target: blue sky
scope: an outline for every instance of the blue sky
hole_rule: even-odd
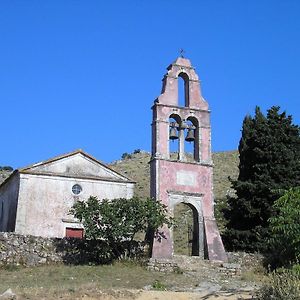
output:
[[[150,151],[151,137],[150,133],[151,107],[155,98],[160,94],[161,82],[167,66],[175,60],[181,47],[185,49],[187,58],[191,60],[202,82],[202,92],[211,109],[213,151],[237,149],[242,121],[246,114],[252,114],[257,104],[264,110],[274,105],[278,105],[292,115],[296,124],[300,124],[300,58],[300,0],[254,0],[250,1],[218,0],[195,1],[159,0],[117,0],[113,1],[39,0],[1,0],[0,5],[0,104],[1,128],[0,165],[10,165],[16,168],[80,148],[106,163],[119,159],[122,153],[140,149]]]

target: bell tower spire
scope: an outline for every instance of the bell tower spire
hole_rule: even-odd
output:
[[[175,206],[180,203],[185,203],[193,209],[194,220],[192,254],[212,260],[227,261],[226,255],[214,216],[213,205],[213,170],[211,150],[211,139],[210,112],[207,103],[202,96],[199,78],[189,60],[183,57],[179,57],[167,69],[165,77],[164,75],[161,95],[155,100],[152,109],[153,113],[152,128],[152,155],[150,164],[151,172],[151,196],[166,205],[170,213],[173,214]],[[164,238],[159,240],[153,240],[152,258],[169,258],[173,256],[174,249],[171,229],[163,227]],[[183,103],[179,103],[179,80],[183,80]],[[187,153],[189,149],[192,153]]]

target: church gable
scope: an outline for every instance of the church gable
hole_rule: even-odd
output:
[[[94,178],[96,177],[111,180],[125,181],[130,182],[131,180],[124,176],[116,172],[81,150],[79,150],[74,152],[48,160],[43,162],[37,163],[28,167],[18,170],[22,173],[48,174],[51,175],[77,177],[89,177]]]

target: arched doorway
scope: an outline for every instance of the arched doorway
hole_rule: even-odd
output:
[[[182,255],[195,256],[199,256],[199,218],[197,210],[193,206],[189,204],[184,203],[180,203],[175,206],[174,210],[174,214],[175,224],[173,230],[174,254]]]
[[[183,193],[169,192],[169,197],[170,209],[175,219],[176,225],[172,227],[173,250],[173,254],[177,254],[195,256],[200,256],[202,259],[207,257],[206,253],[204,227],[202,208],[202,198],[201,194]]]

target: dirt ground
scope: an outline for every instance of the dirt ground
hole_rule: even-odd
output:
[[[201,300],[244,300],[253,299],[252,295],[248,292],[240,293],[220,292],[215,293],[203,292],[181,292],[159,291],[151,291],[125,290],[123,291],[115,291],[117,295],[112,295],[103,293],[93,297],[85,296],[80,299],[89,300],[94,300],[98,299],[105,300],[116,300],[118,299],[129,300],[133,299],[138,300]]]

